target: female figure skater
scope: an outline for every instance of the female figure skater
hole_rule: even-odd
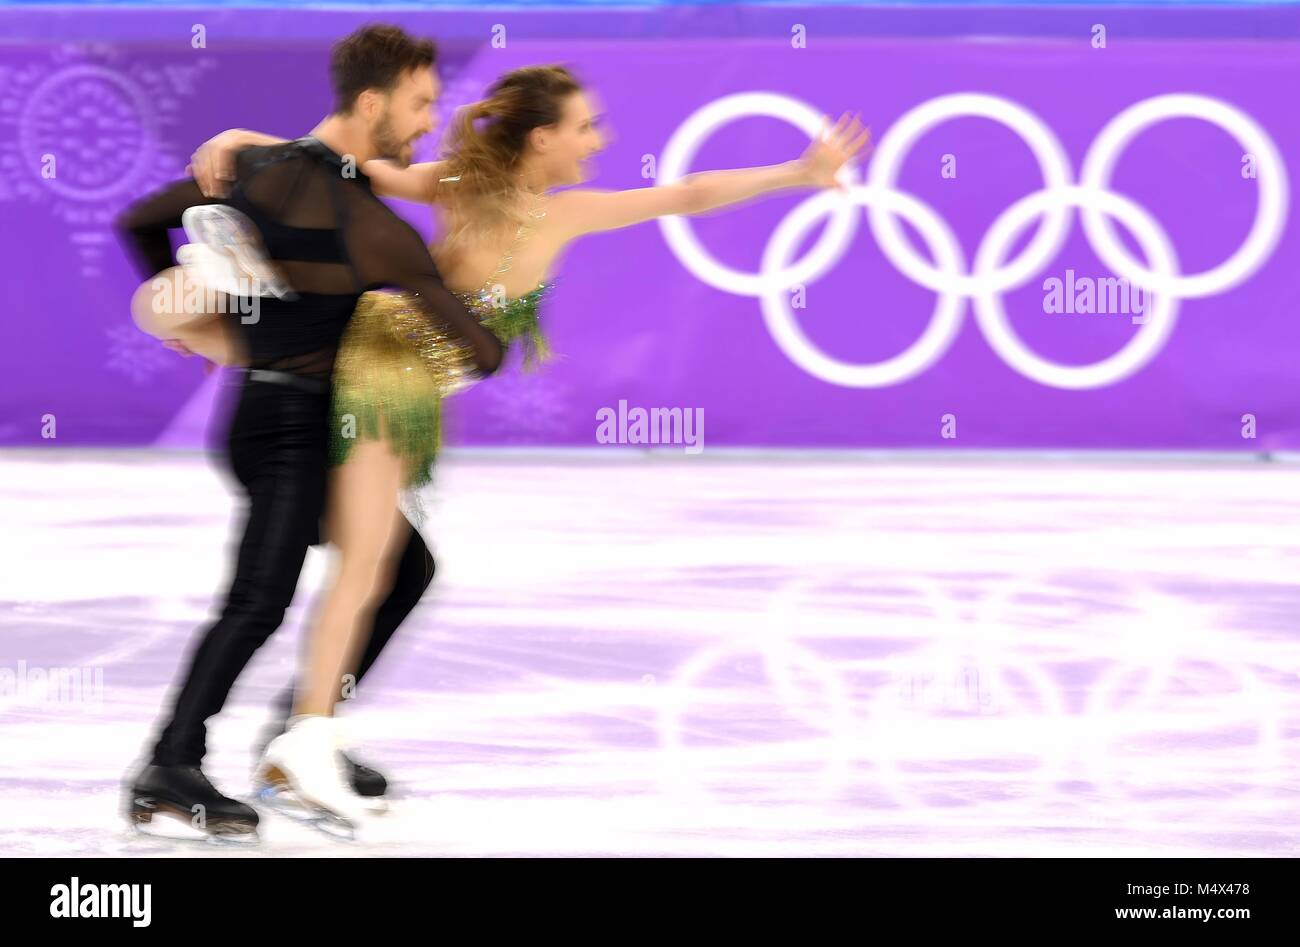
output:
[[[587,234],[620,228],[667,215],[693,215],[787,190],[836,186],[836,172],[866,145],[870,133],[846,115],[810,144],[800,158],[773,166],[695,173],[674,184],[619,191],[553,190],[587,180],[586,162],[605,145],[580,83],[566,68],[554,65],[515,69],[493,83],[486,98],[459,110],[442,160],[398,168],[381,161],[367,162],[363,169],[377,194],[433,204],[443,238],[430,249],[446,284],[504,344],[519,338],[526,346],[526,364],[547,358],[547,347],[538,327],[538,308],[551,288],[551,266],[566,245]],[[439,443],[441,397],[468,384],[468,355],[454,340],[433,336],[413,314],[408,295],[373,291],[364,296],[342,342],[333,377],[333,462],[326,529],[340,552],[340,564],[310,640],[290,727],[268,746],[261,770],[263,780],[285,779],[296,791],[355,823],[364,809],[339,774],[332,786],[306,785],[308,773],[318,780],[326,768],[301,758],[294,744],[297,721],[333,714],[341,684],[368,632],[367,614],[377,595],[375,562],[390,561],[399,517],[394,501],[401,490],[427,483]],[[221,196],[239,150],[285,140],[254,132],[232,129],[213,138],[197,151],[190,170],[206,195]],[[178,348],[226,364],[240,360],[220,320],[198,320],[176,328],[140,319],[142,327]],[[356,511],[367,509],[373,528],[335,532],[332,523],[366,521]],[[356,464],[353,444],[374,439],[384,446]]]

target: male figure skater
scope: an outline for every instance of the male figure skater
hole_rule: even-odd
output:
[[[414,39],[395,27],[368,25],[337,44],[330,55],[336,109],[304,139],[240,152],[230,198],[221,201],[244,213],[258,229],[267,254],[294,292],[290,297],[261,297],[257,321],[236,320],[250,362],[228,432],[228,461],[249,500],[233,578],[219,618],[202,632],[170,715],[146,765],[133,781],[128,816],[136,825],[151,824],[155,815],[172,814],[208,834],[256,837],[257,813],[249,806],[221,794],[204,776],[205,721],[221,709],[235,680],[258,647],[277,629],[293,596],[308,546],[319,542],[318,524],[325,505],[331,370],[335,351],[362,292],[389,285],[420,295],[428,319],[470,345],[479,374],[492,374],[502,362],[502,346],[445,287],[419,235],[375,197],[360,166],[374,157],[409,165],[413,142],[432,129],[431,107],[438,93],[433,42]],[[164,188],[126,209],[117,222],[146,280],[174,265],[169,236],[188,207],[210,203],[191,177]],[[417,530],[412,529],[387,599],[380,605],[357,671],[362,676],[432,579],[433,561]],[[362,795],[383,794],[383,777],[347,759],[352,786]]]

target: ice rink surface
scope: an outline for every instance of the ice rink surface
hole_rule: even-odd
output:
[[[191,640],[224,589],[238,507],[212,461],[202,453],[48,450],[0,452],[0,513],[7,555],[0,577],[0,855],[138,855],[228,857],[313,855],[588,856],[1300,856],[1300,468],[1247,461],[984,459],[598,454],[449,454],[428,497],[424,532],[438,559],[437,580],[346,710],[362,759],[388,774],[401,796],[351,844],[266,813],[259,847],[244,850],[134,836],[121,815],[120,781],[145,747]],[[301,634],[326,569],[326,552],[313,550],[285,625],[255,657],[210,730],[206,770],[220,789],[247,797],[254,739],[272,697],[291,677]]]

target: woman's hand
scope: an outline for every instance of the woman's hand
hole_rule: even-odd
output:
[[[243,129],[231,129],[220,133],[202,144],[192,156],[190,165],[185,169],[195,180],[203,194],[208,197],[227,197],[230,184],[234,179],[235,156],[240,149],[247,146],[246,133]]]
[[[825,126],[817,138],[810,143],[800,160],[806,183],[810,186],[821,188],[837,186],[836,175],[845,163],[864,149],[870,141],[870,129],[862,125],[857,114],[850,121],[848,113],[844,113],[833,127],[828,127],[830,123],[829,116],[824,116]]]
[[[193,176],[201,191],[206,197],[221,198],[228,196],[230,185],[235,179],[235,161],[237,153],[246,147],[275,144],[285,141],[281,138],[243,129],[232,129],[222,132],[202,144],[192,157],[185,171]]]

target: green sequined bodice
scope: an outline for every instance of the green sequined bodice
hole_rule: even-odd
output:
[[[541,331],[539,315],[542,302],[554,287],[553,280],[541,283],[529,293],[513,298],[498,298],[485,289],[477,292],[458,292],[454,293],[505,346],[519,339],[525,347],[525,365],[530,366],[549,357],[549,347]]]
[[[356,438],[379,438],[382,425],[395,453],[405,461],[404,488],[413,489],[429,483],[442,437],[442,400],[472,381],[472,361],[468,347],[442,329],[434,327],[406,293],[365,293],[344,337],[335,369],[332,410],[335,429],[331,442],[331,462],[344,463]],[[531,231],[524,223],[499,266],[478,291],[452,293],[506,347],[518,340],[524,349],[523,367],[530,370],[553,354],[540,329],[539,308],[556,283],[552,280],[541,282],[534,289],[513,299],[492,292],[502,274],[510,270],[516,249]],[[415,496],[415,518],[423,518]],[[546,216],[529,211],[534,220]]]

